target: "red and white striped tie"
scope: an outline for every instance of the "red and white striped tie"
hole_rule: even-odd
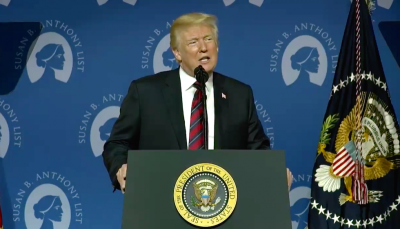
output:
[[[194,85],[197,89],[194,95],[191,112],[190,130],[189,139],[189,150],[197,150],[204,149],[204,143],[205,145],[204,136],[204,128],[203,130],[204,122],[204,117],[203,116],[204,110],[202,98],[202,92],[200,89],[200,85],[197,81]]]

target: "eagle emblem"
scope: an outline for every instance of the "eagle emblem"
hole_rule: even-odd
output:
[[[213,227],[220,224],[229,218],[235,208],[237,200],[237,189],[234,180],[230,174],[223,168],[214,164],[208,163],[199,163],[188,168],[181,174],[176,182],[174,189],[174,201],[176,209],[184,220],[193,225],[203,227]]]
[[[339,198],[340,205],[350,202],[354,203],[352,186],[354,181],[353,178],[355,161],[360,161],[362,164],[366,181],[375,180],[379,179],[387,175],[391,170],[398,169],[400,165],[399,161],[395,160],[393,156],[399,154],[399,141],[394,117],[388,111],[387,107],[377,96],[371,93],[368,98],[365,92],[361,94],[359,101],[361,101],[362,107],[365,111],[361,119],[361,130],[357,130],[356,121],[356,107],[354,107],[348,115],[340,123],[335,141],[335,146],[336,154],[325,150],[326,145],[331,141],[329,130],[334,128],[339,120],[339,115],[335,114],[328,117],[325,121],[321,132],[321,136],[318,148],[318,154],[322,154],[324,158],[330,165],[322,165],[317,170],[315,176],[319,186],[325,191],[330,192],[334,192],[340,189],[341,185],[341,179],[344,179],[344,183],[348,194],[342,193]],[[383,192],[378,190],[368,190],[368,202],[377,203],[383,195]],[[356,136],[361,136],[362,140],[361,144],[362,148],[359,158],[356,158],[354,154],[356,150],[355,147]]]
[[[193,187],[195,195],[195,199],[193,196],[192,199],[192,205],[199,208],[204,212],[211,210],[209,209],[214,210],[214,207],[219,203],[221,199],[220,197],[216,198],[216,196],[218,188],[218,184],[214,181],[210,179],[202,179],[193,183]]]

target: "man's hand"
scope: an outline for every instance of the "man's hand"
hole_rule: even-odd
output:
[[[121,192],[124,194],[125,192],[126,180],[127,164],[123,164],[116,174],[118,182],[119,182],[121,188]]]
[[[293,176],[290,170],[289,169],[288,167],[287,170],[287,174],[288,188],[289,192],[291,187],[293,180]]]

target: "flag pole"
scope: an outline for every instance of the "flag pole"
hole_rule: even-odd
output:
[[[356,26],[355,30],[356,34],[356,136],[357,156],[354,176],[353,189],[353,200],[359,204],[368,204],[368,188],[365,182],[364,171],[364,161],[362,155],[362,145],[364,134],[362,126],[363,107],[362,102],[362,87],[361,83],[362,79],[361,70],[361,36],[360,32],[361,28],[360,23],[360,0],[356,0]]]

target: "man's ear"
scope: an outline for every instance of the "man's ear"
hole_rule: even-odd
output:
[[[172,51],[174,55],[176,60],[180,63],[182,60],[182,58],[178,49],[173,49]]]

